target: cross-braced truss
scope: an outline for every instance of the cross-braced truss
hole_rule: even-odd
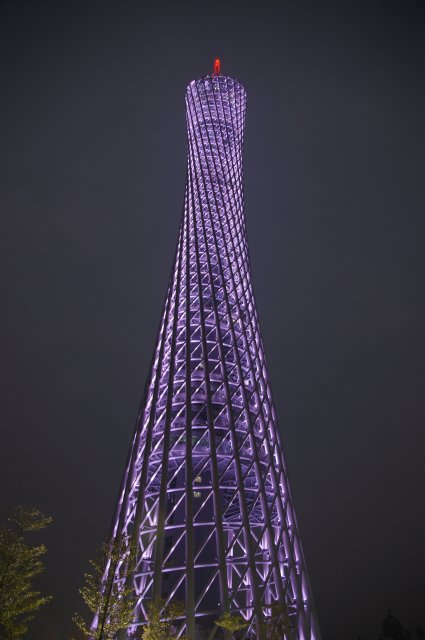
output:
[[[190,83],[186,95],[188,139],[188,165],[184,207],[176,255],[145,396],[134,437],[112,533],[134,541],[137,546],[136,569],[126,579],[124,566],[115,567],[117,580],[133,580],[135,595],[135,617],[131,635],[146,619],[148,601],[157,598],[184,600],[187,610],[178,623],[177,636],[207,637],[219,629],[213,623],[225,610],[240,615],[247,621],[246,637],[264,637],[264,621],[278,602],[290,624],[283,637],[299,640],[320,640],[294,512],[267,372],[251,280],[244,214],[242,179],[242,155],[246,100],[245,88],[236,80],[223,75],[212,75]]]

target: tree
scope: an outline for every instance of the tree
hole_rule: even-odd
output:
[[[43,529],[52,522],[52,518],[46,516],[35,508],[18,506],[9,519],[10,527],[0,527],[0,640],[20,639],[27,630],[28,622],[33,619],[35,612],[50,600],[52,596],[42,596],[40,592],[34,591],[33,579],[45,569],[41,559],[46,552],[45,545],[29,546],[26,541],[26,534]]]
[[[387,616],[382,623],[382,638],[390,640],[403,640],[407,637],[407,633],[402,624],[392,613],[390,609],[388,609]]]
[[[184,603],[173,601],[166,605],[164,599],[157,598],[149,603],[147,607],[147,623],[143,626],[142,633],[142,640],[169,640],[175,637],[176,631],[172,624],[177,618],[184,614],[185,608]]]
[[[239,615],[233,615],[229,612],[225,612],[215,623],[215,624],[231,634],[231,637],[237,631],[246,628],[249,624]]]
[[[265,631],[264,636],[268,640],[282,640],[285,636],[288,637],[291,633],[291,628],[286,605],[276,603],[271,605],[269,615],[265,616],[264,627]]]
[[[126,628],[133,623],[134,603],[132,596],[134,587],[126,585],[125,578],[126,573],[132,570],[134,561],[134,550],[123,537],[118,537],[113,540],[103,544],[97,558],[89,561],[93,569],[93,573],[84,573],[85,584],[79,591],[86,605],[92,614],[91,619],[96,618],[96,628],[92,628],[91,621],[87,623],[81,615],[75,613],[73,620],[85,637],[94,640],[112,640],[117,632]],[[117,567],[124,567],[123,575],[117,580]]]

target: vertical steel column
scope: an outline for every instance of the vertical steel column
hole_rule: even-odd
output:
[[[233,451],[235,470],[240,500],[241,513],[244,524],[244,537],[248,561],[250,568],[250,578],[253,595],[253,606],[256,616],[256,624],[258,637],[261,638],[263,634],[261,622],[262,618],[261,600],[255,564],[250,527],[246,506],[246,500],[243,481],[242,469],[239,454],[236,435],[233,418],[233,411],[230,401],[230,392],[225,369],[223,353],[221,346],[222,342],[220,319],[216,316],[216,326],[218,337],[218,343],[223,369],[223,376],[226,393],[226,399],[228,410],[228,417]],[[205,193],[207,193],[207,189],[205,181],[205,176],[201,165],[200,174],[201,175]],[[207,201],[205,211],[209,214],[212,226],[213,228],[212,218],[209,201]],[[213,279],[211,267],[209,263],[209,272],[211,288],[213,292]],[[205,228],[205,224],[202,214],[200,216],[203,227],[204,236],[207,237]],[[195,143],[199,157],[199,148],[198,143],[195,139]],[[233,345],[235,350],[238,348],[235,342]],[[198,119],[197,124],[199,129],[200,124]],[[207,246],[206,255],[209,255]],[[214,305],[214,292],[212,298]],[[203,145],[202,137],[200,137]],[[211,182],[211,174],[209,177]]]
[[[191,393],[191,331],[190,294],[190,245],[188,209],[189,191],[188,182],[189,178],[187,174],[187,184],[185,192],[185,207],[184,220],[186,239],[186,270],[185,274],[186,288],[186,318],[185,352],[186,409],[186,468],[185,472],[186,490],[185,500],[186,504],[186,620],[186,637],[191,640],[195,640],[195,586],[194,557],[195,553],[194,544],[193,515],[193,474],[192,451],[192,416]]]
[[[196,218],[196,207],[194,193],[194,184],[190,177],[189,182],[191,188],[192,200],[192,221],[194,229],[194,240],[196,251],[196,264],[200,305],[199,305],[202,346],[202,353],[205,375],[205,385],[207,413],[207,420],[211,458],[211,474],[212,480],[214,508],[216,519],[216,539],[219,570],[220,598],[220,610],[224,612],[229,610],[229,604],[227,587],[223,523],[222,519],[218,469],[214,425],[211,413],[211,392],[208,362],[205,324],[203,304],[202,280],[199,257],[199,249]],[[190,148],[189,155],[193,154],[193,149],[191,141],[189,143]],[[198,191],[198,185],[195,180],[196,188]],[[199,213],[201,220],[202,218],[202,212]]]
[[[164,422],[163,445],[160,489],[158,509],[158,515],[156,535],[154,567],[153,584],[153,600],[161,597],[163,559],[164,535],[164,530],[166,515],[168,468],[170,442],[171,420],[175,363],[175,355],[181,284],[181,277],[183,245],[177,266],[177,284],[175,294],[175,301],[172,334],[167,396],[166,412]],[[183,237],[184,224],[181,224],[181,237]]]
[[[292,546],[289,542],[288,536],[285,530],[283,536],[285,540],[285,548],[288,554],[288,558],[292,567],[293,578],[292,582],[295,587],[299,601],[303,601],[302,587],[300,582],[302,578],[298,576],[293,557]],[[300,608],[299,613],[300,622],[303,633],[307,638],[310,632],[309,623],[305,615],[304,609]],[[274,483],[278,498],[278,509],[281,523],[286,523],[286,514],[284,514],[281,495],[279,486]],[[254,311],[250,318],[250,323],[254,336],[256,331],[260,332],[259,323],[254,326],[253,319],[257,315],[255,303],[253,305]],[[250,370],[253,371],[253,363],[249,347],[246,352],[249,363]],[[249,261],[246,262],[246,270],[248,285],[251,288],[251,281],[249,271]],[[248,338],[246,331],[245,324],[241,322],[242,331],[247,345],[248,345]],[[240,306],[239,299],[236,297],[236,305],[238,309],[239,316],[242,321],[242,312]],[[265,418],[263,403],[260,399],[257,392],[258,401],[263,413],[263,422]],[[268,441],[268,426],[264,429],[266,442]],[[233,272],[230,271],[234,289],[236,289]],[[271,473],[275,476],[275,471],[273,463],[270,466]],[[277,561],[274,544],[272,547],[275,558],[273,564]],[[232,236],[230,240],[234,251],[236,249]],[[284,598],[284,590],[280,589],[279,596]],[[264,380],[266,391],[269,386],[268,382]],[[274,428],[275,438],[279,439]],[[289,484],[285,476],[285,485]],[[268,515],[268,510],[264,508],[264,512]],[[248,253],[248,246],[246,242],[246,250]],[[252,300],[254,295],[250,291]],[[243,392],[246,398],[246,393],[244,388]],[[281,585],[280,579],[277,584]],[[226,251],[228,256],[227,244]],[[275,458],[271,457],[272,462]],[[288,486],[287,491],[290,495]],[[232,166],[230,171],[233,172]],[[279,457],[281,458],[281,452]]]
[[[276,585],[279,597],[285,603],[285,591],[282,584],[278,560],[274,543],[274,538],[273,531],[265,498],[265,490],[258,457],[258,453],[252,428],[251,416],[249,411],[245,385],[242,383],[241,388],[244,398],[244,406],[245,414],[250,436],[250,442],[254,457],[256,468],[256,473],[257,481],[260,487],[260,497],[270,545],[270,553],[273,565]],[[248,338],[242,316],[242,312],[237,295],[235,305],[238,310],[238,316],[241,321],[241,329],[245,340],[247,357],[249,361],[249,368],[253,372],[253,365],[250,351]],[[305,619],[304,612],[301,610],[300,615],[302,622],[303,631],[307,637],[308,631],[308,623]],[[237,350],[237,359],[241,380],[243,380],[242,370],[240,361],[239,350]],[[232,281],[233,289],[236,293],[237,289],[233,272],[230,268],[230,277]],[[236,248],[231,233],[229,243],[231,244],[236,256]],[[298,597],[302,600],[302,593],[301,586],[298,585],[297,593]],[[230,259],[227,242],[225,248],[227,259],[230,264]],[[221,154],[219,156],[222,173],[225,173]],[[236,343],[236,338],[233,324],[231,330],[234,343]],[[221,231],[224,237],[224,231],[222,223],[221,216],[219,216]],[[257,394],[257,401],[259,406],[263,406]],[[232,165],[229,171],[231,175],[234,173]],[[216,136],[214,132],[216,146],[219,147]],[[226,213],[229,227],[230,229],[230,222],[229,217]],[[218,112],[215,96],[213,93],[216,106],[216,112]],[[280,490],[277,494],[281,501]],[[267,427],[264,432],[267,439]],[[271,463],[272,472],[274,472],[274,467]],[[224,156],[226,164],[228,157]],[[295,580],[298,582],[295,570]],[[226,297],[226,304],[228,307],[228,300]],[[222,192],[221,185],[219,187],[221,194]],[[218,91],[221,99],[221,91]],[[255,334],[255,326],[252,333]],[[218,206],[216,201],[216,207],[218,211]],[[210,117],[212,117],[211,110]],[[216,164],[215,160],[212,161]]]
[[[161,369],[163,365],[164,349],[167,333],[166,329],[169,321],[173,294],[173,290],[177,285],[177,279],[178,271],[174,269],[172,278],[169,287],[169,293],[166,304],[165,310],[165,314],[164,330],[162,335],[161,344],[158,356],[158,363],[156,376],[154,386],[153,396],[148,424],[146,428],[146,437],[143,450],[142,466],[140,471],[139,490],[136,503],[135,514],[131,536],[133,544],[138,544],[141,534],[140,530],[145,503],[145,494],[149,464],[149,458],[152,445],[153,432],[153,428],[155,420],[155,409],[159,391]],[[181,239],[182,235],[180,230],[178,246],[176,252],[175,265],[180,260],[181,248]]]
[[[251,417],[242,368],[239,349],[235,348],[236,360],[239,375],[241,382],[241,388],[243,399],[245,420],[248,427],[251,450],[253,454],[254,458],[256,477],[259,488],[259,492],[269,544],[269,550],[274,570],[276,588],[280,599],[284,602],[284,594],[274,541],[274,531],[271,523],[258,453]],[[235,294],[235,304],[241,324],[241,330],[244,336],[245,344],[245,349],[250,365],[250,370],[253,371],[248,339],[246,332],[238,296]],[[233,270],[230,268],[230,274],[233,290],[236,294],[237,288],[234,276]],[[233,343],[237,346],[237,339],[233,323],[230,328]],[[218,217],[221,230],[223,237],[225,236],[221,216],[220,214]],[[220,167],[223,174],[225,173],[221,154],[219,154]],[[230,265],[230,258],[227,242],[225,248],[227,259]],[[230,318],[229,299],[225,299],[228,314]],[[218,149],[219,147],[216,134],[213,130],[216,145]],[[217,115],[218,111],[215,94],[213,93]],[[227,173],[233,174],[233,170],[227,166]],[[218,186],[222,197],[224,199],[221,185]],[[221,275],[224,281],[221,262],[220,262]],[[230,235],[230,241],[235,249],[232,237]],[[227,217],[228,224],[230,229],[230,222],[228,214]],[[220,98],[221,99],[220,85],[218,85]],[[224,158],[227,165],[227,158],[224,154]],[[211,110],[209,107],[210,117],[212,118]],[[216,201],[216,208],[218,211],[218,204]],[[216,165],[216,160],[214,159],[214,165]]]

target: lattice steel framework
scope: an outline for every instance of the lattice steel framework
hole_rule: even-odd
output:
[[[252,287],[244,216],[242,151],[247,92],[239,82],[225,75],[215,74],[190,83],[186,93],[188,141],[188,164],[184,206],[177,249],[144,401],[137,423],[114,522],[113,535],[135,540],[138,549],[136,571],[126,578],[133,581],[135,593],[135,623],[130,635],[146,620],[147,602],[156,597],[186,601],[186,615],[179,620],[178,635],[192,638],[212,635],[219,629],[213,623],[225,610],[242,615],[249,624],[242,636],[264,637],[263,617],[269,614],[273,603],[283,603],[292,627],[283,637],[299,640],[319,640],[319,634],[294,511],[269,382]],[[125,567],[117,566],[117,580],[124,579]]]

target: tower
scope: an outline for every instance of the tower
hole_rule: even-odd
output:
[[[320,639],[288,481],[268,376],[252,286],[244,215],[242,154],[246,101],[246,90],[237,80],[221,74],[218,60],[212,74],[190,83],[186,93],[188,161],[183,212],[174,262],[144,398],[137,423],[114,520],[113,536],[133,541],[137,548],[135,569],[126,577],[124,563],[113,568],[117,580],[126,579],[134,584],[135,616],[131,636],[146,619],[148,602],[160,598],[185,601],[186,612],[175,624],[179,637],[213,637],[221,632],[214,623],[224,611],[244,617],[247,626],[241,634],[255,638],[265,637],[264,624],[278,604],[285,618],[285,640],[316,640]]]

